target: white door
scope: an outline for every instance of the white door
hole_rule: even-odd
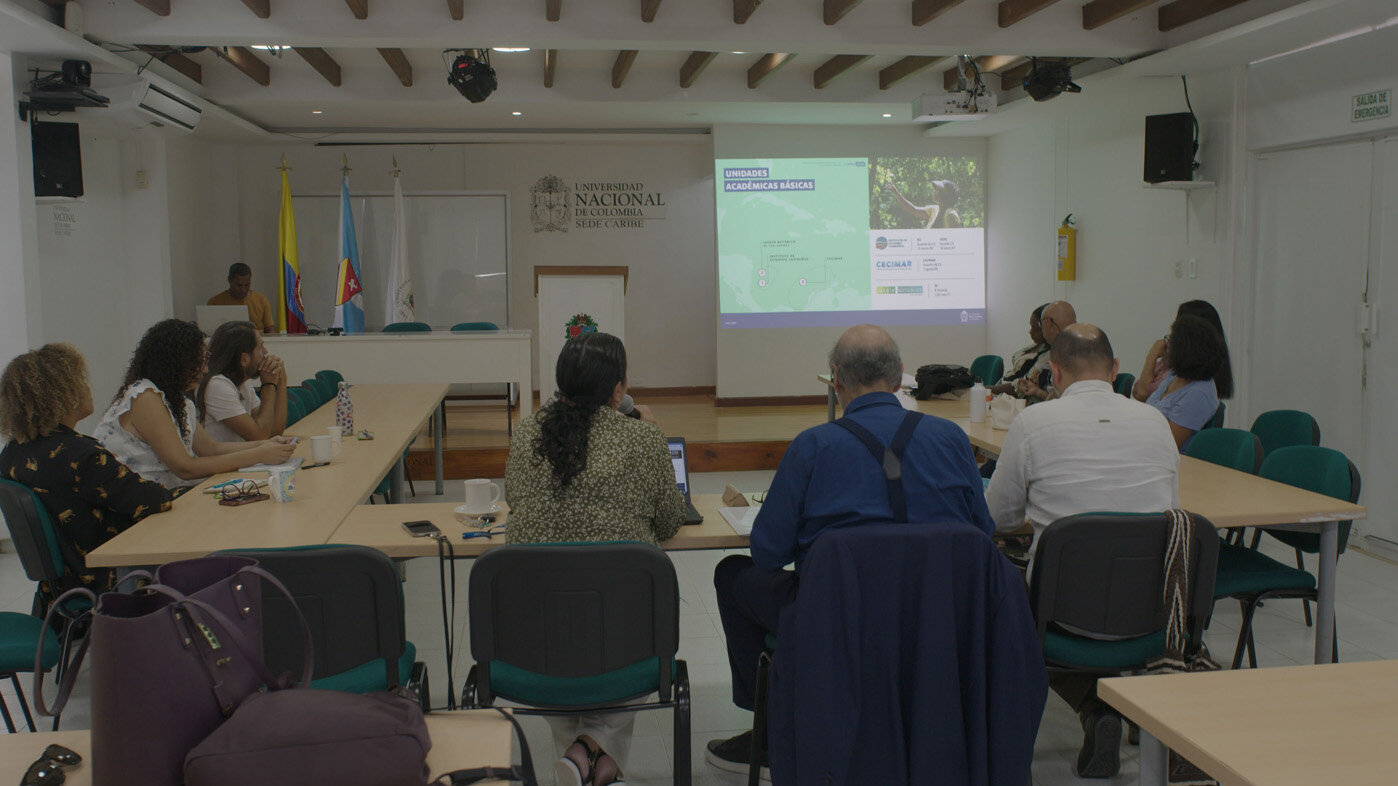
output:
[[[1369,351],[1363,427],[1367,445],[1363,463],[1356,459],[1363,475],[1362,502],[1369,508],[1369,519],[1359,524],[1365,534],[1398,543],[1398,490],[1392,480],[1398,465],[1398,185],[1398,137],[1390,137],[1375,144],[1374,162],[1376,203],[1373,213],[1375,248],[1372,257],[1376,262],[1370,281],[1370,301],[1382,318],[1376,321]]]
[[[1361,426],[1364,348],[1355,317],[1364,293],[1370,254],[1371,195],[1374,155],[1372,142],[1358,142],[1262,155],[1256,159],[1251,227],[1257,263],[1253,283],[1253,320],[1248,365],[1247,405],[1252,417],[1269,409],[1300,409],[1311,413],[1319,421],[1323,445],[1341,450],[1359,465],[1366,441]]]

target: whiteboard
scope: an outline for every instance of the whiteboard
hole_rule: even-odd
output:
[[[425,192],[403,194],[409,268],[413,283],[417,320],[443,330],[459,322],[488,321],[505,328],[508,324],[509,214],[508,194],[501,192]],[[301,296],[308,323],[326,329],[332,324],[338,262],[340,194],[327,194],[293,195],[301,276]],[[378,331],[384,326],[392,239],[393,201],[392,192],[351,193],[351,204],[357,236],[367,331]]]

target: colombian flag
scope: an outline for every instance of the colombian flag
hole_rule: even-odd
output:
[[[342,180],[340,227],[339,265],[336,285],[334,327],[343,328],[346,334],[364,332],[364,317],[362,287],[360,281],[360,268],[355,231],[348,189],[347,173]]]
[[[300,294],[299,266],[295,225],[287,173],[283,168],[280,216],[278,236],[279,256],[279,305],[277,313],[278,330],[289,333],[306,333],[306,327],[303,307]]]

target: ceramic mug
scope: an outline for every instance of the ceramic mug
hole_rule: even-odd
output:
[[[501,490],[498,485],[487,479],[479,478],[464,481],[465,493],[463,509],[469,514],[485,514],[493,511],[501,496]]]
[[[273,501],[278,503],[291,502],[294,498],[295,487],[294,480],[295,468],[279,468],[269,471],[268,491]]]
[[[316,463],[327,463],[340,452],[340,444],[328,435],[317,435],[310,438],[312,461]]]

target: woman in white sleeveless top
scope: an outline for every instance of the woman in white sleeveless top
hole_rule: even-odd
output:
[[[94,436],[121,461],[144,478],[161,483],[169,488],[197,484],[207,476],[258,463],[279,463],[289,458],[295,448],[286,436],[250,443],[224,443],[211,438],[194,419],[194,404],[187,398],[201,379],[205,363],[205,342],[203,333],[192,323],[170,318],[153,325],[139,341],[121,389],[96,428]]]

